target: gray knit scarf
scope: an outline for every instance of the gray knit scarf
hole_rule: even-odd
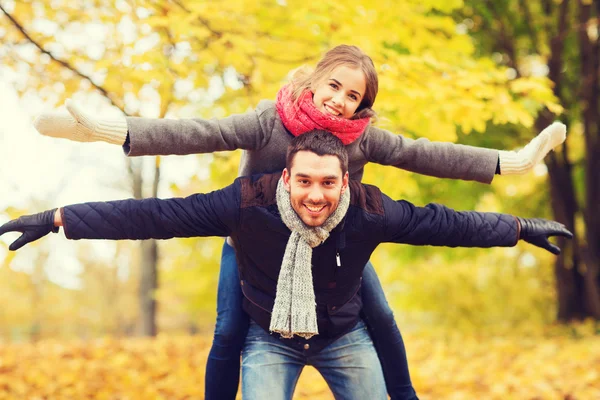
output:
[[[329,232],[335,228],[342,220],[346,214],[350,201],[350,192],[348,187],[341,197],[338,206],[321,227],[310,227],[304,224],[292,207],[290,200],[290,195],[285,189],[281,178],[278,183],[276,195],[277,204],[282,220],[292,233],[287,243],[278,280],[275,300],[270,323],[270,331],[280,333],[283,338],[292,338],[294,334],[308,339],[318,333],[315,298],[311,267],[312,249],[323,243],[329,236]]]

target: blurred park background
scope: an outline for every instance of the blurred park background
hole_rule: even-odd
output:
[[[156,118],[221,117],[250,110],[263,98],[272,100],[292,69],[305,64],[313,66],[327,49],[342,43],[358,45],[373,58],[381,80],[376,106],[379,126],[405,136],[511,150],[523,146],[554,119],[567,124],[567,142],[524,177],[496,177],[491,185],[431,178],[369,164],[363,182],[377,185],[393,198],[403,198],[420,205],[436,201],[461,210],[496,211],[559,220],[575,233],[574,240],[558,242],[563,251],[559,258],[525,243],[509,249],[470,250],[388,245],[380,247],[372,258],[405,339],[413,381],[421,399],[600,399],[600,55],[599,0],[386,0],[357,2],[278,0],[0,0],[0,224],[14,217],[76,202],[154,196],[163,198],[213,190],[229,184],[236,176],[240,152],[126,159],[118,145],[76,143],[39,136],[30,124],[38,113],[59,109],[69,97],[94,114],[108,117],[121,114]],[[204,366],[214,327],[221,238],[134,242],[68,242],[61,232],[10,254],[7,247],[15,235],[0,238],[0,399],[202,399]],[[295,399],[331,399],[330,392],[315,370],[306,370],[299,384]]]

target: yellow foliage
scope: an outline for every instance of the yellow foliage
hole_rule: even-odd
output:
[[[374,108],[380,115],[379,125],[396,133],[442,141],[456,141],[462,133],[485,132],[491,124],[513,124],[529,128],[541,106],[560,111],[547,79],[525,77],[515,80],[487,57],[477,56],[470,36],[458,33],[451,14],[463,5],[463,1],[405,0],[360,1],[350,4],[332,0],[309,2],[302,0],[270,1],[218,0],[206,2],[192,0],[127,2],[122,0],[85,2],[31,0],[14,2],[13,14],[44,48],[92,78],[116,104],[133,113],[143,104],[160,101],[153,114],[144,117],[176,116],[185,107],[188,116],[221,117],[253,108],[261,98],[273,99],[290,70],[304,64],[313,65],[326,50],[339,43],[356,44],[373,57],[380,79],[378,99]],[[504,256],[493,253],[442,252],[435,271],[428,269],[429,255],[412,262],[421,249],[385,249],[376,254],[377,266],[390,288],[408,284],[417,289],[423,277],[432,278],[432,291],[408,301],[392,289],[392,297],[411,311],[434,308],[437,315],[443,314],[442,303],[462,312],[449,313],[467,325],[486,318],[477,318],[477,305],[469,304],[469,296],[476,296],[492,315],[504,317],[489,295],[475,289],[487,265],[518,263],[517,255]],[[213,317],[220,246],[223,239],[167,242],[161,255],[161,286],[157,294],[161,308],[160,326],[181,326]],[[0,18],[4,66],[27,75],[19,89],[22,93],[31,92],[56,105],[78,93],[97,91],[89,82],[27,45],[21,52],[23,37],[5,18]],[[364,181],[378,185],[394,198],[440,200],[444,194],[439,180],[433,185],[420,185],[413,175],[388,167],[368,166]],[[85,317],[74,318],[100,331],[114,329],[120,317],[131,323],[133,311],[124,316],[106,309],[102,300],[113,285],[95,284],[95,277],[109,278],[114,271],[98,272],[104,267],[82,257],[81,261],[89,272],[86,289],[97,299],[88,301]],[[202,165],[210,170],[209,180],[193,179],[187,187],[174,189],[177,195],[209,191],[229,184],[238,171],[239,153],[207,155]],[[522,319],[527,306],[540,300],[552,301],[552,291],[546,289],[548,270],[540,268],[510,294],[518,312],[510,315]],[[122,290],[121,309],[135,311],[135,270]],[[487,275],[488,279],[500,277],[503,284],[494,294],[515,281],[495,269]],[[467,297],[456,296],[456,302],[440,297],[441,288],[452,289],[452,293],[468,292]],[[461,256],[469,260],[456,268],[456,273],[465,277],[462,285],[448,269]],[[61,311],[83,302],[62,293]],[[186,94],[176,95],[174,88],[183,81],[193,84]],[[222,97],[213,100],[214,80],[224,84]],[[5,320],[7,326],[26,320],[24,312]],[[239,85],[224,81],[225,71],[230,71]],[[501,202],[493,194],[483,199],[499,207]],[[19,293],[1,282],[0,293]],[[386,271],[407,262],[413,269]],[[54,21],[56,33],[40,29]],[[528,296],[517,297],[519,289],[529,290]],[[540,288],[530,282],[542,276]],[[124,34],[127,20],[131,25],[129,35]],[[105,37],[88,33],[93,32],[106,32]],[[545,317],[545,311],[539,311],[535,318]],[[14,278],[16,288],[23,278]]]
[[[411,378],[420,398],[424,400],[465,399],[535,399],[539,400],[580,399],[594,399],[600,397],[600,337],[593,335],[593,325],[569,329],[559,328],[552,331],[534,332],[521,336],[467,336],[454,333],[445,335],[424,333],[404,335],[411,369]],[[154,339],[119,339],[109,338],[85,342],[63,342],[47,340],[31,344],[0,345],[0,400],[18,400],[28,398],[75,399],[203,399],[204,368],[211,340],[208,336],[160,336]],[[293,399],[299,400],[334,399],[325,382],[313,368],[309,367],[303,371]]]

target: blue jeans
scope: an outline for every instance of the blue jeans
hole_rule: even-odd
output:
[[[217,318],[212,346],[207,361],[205,377],[205,400],[234,400],[237,394],[240,372],[240,355],[245,341],[249,323],[249,318],[242,307],[243,294],[241,290],[239,274],[234,248],[225,242],[223,246],[217,297]]]
[[[291,399],[302,370],[306,365],[312,365],[321,373],[336,398],[347,400],[358,399],[383,400],[387,399],[384,379],[380,363],[365,324],[360,320],[353,329],[316,354],[309,356],[284,344],[278,336],[271,335],[255,323],[251,321],[242,355],[242,398],[252,400],[259,399],[282,400]]]
[[[249,318],[242,308],[242,294],[234,249],[225,242],[223,248],[217,298],[217,320],[212,348],[208,356],[205,379],[205,400],[234,400],[238,388],[240,365],[240,355],[248,332]],[[362,293],[363,305],[362,319],[366,322],[382,366],[388,393],[393,400],[415,400],[417,397],[411,383],[405,349],[401,334],[395,322],[393,314],[386,300],[380,283],[370,261],[363,271]]]
[[[386,299],[378,277],[370,261],[364,267],[361,291],[363,306],[361,316],[366,323],[372,338],[383,369],[387,390],[392,400],[418,400],[416,393],[411,383],[405,347],[401,334],[395,321],[393,313]]]

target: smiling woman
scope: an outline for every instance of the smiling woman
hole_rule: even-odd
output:
[[[363,73],[360,69],[356,69],[345,66],[341,66],[333,70],[330,76],[325,82],[321,82],[316,86],[313,99],[316,108],[324,113],[328,113],[334,116],[346,118],[350,119],[354,115],[362,100],[364,95],[366,86],[365,77]]]
[[[372,117],[375,113],[372,108],[378,92],[378,76],[374,65],[370,57],[354,46],[347,46],[341,45],[330,50],[319,62],[313,72],[305,68],[300,68],[295,71],[292,78],[293,93],[292,98],[298,101],[306,90],[310,90],[314,95],[313,102],[317,109],[324,111],[323,104],[328,104],[333,110],[327,113],[350,119],[357,119]],[[349,108],[345,113],[341,108],[329,103],[334,98],[344,102],[349,101]]]

